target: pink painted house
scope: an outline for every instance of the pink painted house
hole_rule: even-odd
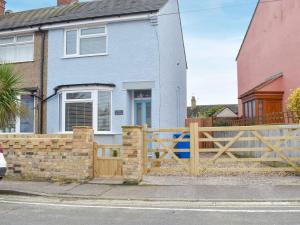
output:
[[[260,0],[255,11],[242,45],[237,57],[238,85],[239,105],[240,116],[251,117],[262,115],[272,112],[286,111],[287,100],[292,91],[296,88],[300,86],[300,0],[292,0],[270,1]]]

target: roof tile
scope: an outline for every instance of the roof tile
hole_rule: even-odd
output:
[[[8,14],[0,17],[0,31],[8,30],[12,29],[29,27],[33,26],[64,22],[72,21],[105,17],[122,15],[157,11],[161,8],[166,4],[168,0],[99,0],[95,1],[76,3],[68,5],[37,9],[26,11]]]

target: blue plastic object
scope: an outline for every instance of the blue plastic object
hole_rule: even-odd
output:
[[[179,142],[175,145],[175,149],[190,149],[190,142],[188,141],[182,141],[180,142]],[[180,158],[185,159],[189,159],[190,157],[190,152],[176,152],[175,150],[175,154]],[[190,139],[190,134],[186,134],[184,137],[184,139]],[[174,138],[178,138],[183,134],[174,134]]]

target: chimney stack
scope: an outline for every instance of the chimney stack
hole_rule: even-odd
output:
[[[194,109],[197,107],[196,98],[195,96],[192,96],[191,103],[191,108]]]
[[[67,5],[74,3],[76,3],[80,1],[78,0],[57,0],[57,4],[58,6]]]
[[[4,0],[0,0],[0,16],[1,16],[5,15],[5,7],[6,1]]]

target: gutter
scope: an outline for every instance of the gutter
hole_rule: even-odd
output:
[[[67,26],[75,26],[84,24],[103,23],[117,22],[126,21],[149,19],[150,15],[154,14],[158,12],[158,10],[153,10],[149,11],[134,13],[120,14],[108,16],[91,17],[87,18],[71,19],[63,21],[58,21],[42,23],[31,24],[26,26],[17,26],[12,28],[8,28],[0,29],[0,36],[14,33],[14,32],[18,33],[22,33],[30,31],[37,31],[41,29],[44,30],[61,28],[65,28]]]
[[[34,33],[33,32],[39,31],[40,28],[38,27],[31,28],[30,26],[30,28],[16,29],[7,30],[3,31],[0,31],[0,36],[15,35],[25,33],[30,32]]]
[[[108,87],[113,88],[117,86],[115,84],[111,84],[95,83],[88,83],[84,84],[72,84],[64,85],[60,85],[54,88],[54,93],[46,98],[44,100],[43,98],[39,96],[34,96],[38,98],[43,102],[47,102],[50,99],[56,96],[59,90],[64,88],[81,87],[93,87],[97,86],[104,87]]]

